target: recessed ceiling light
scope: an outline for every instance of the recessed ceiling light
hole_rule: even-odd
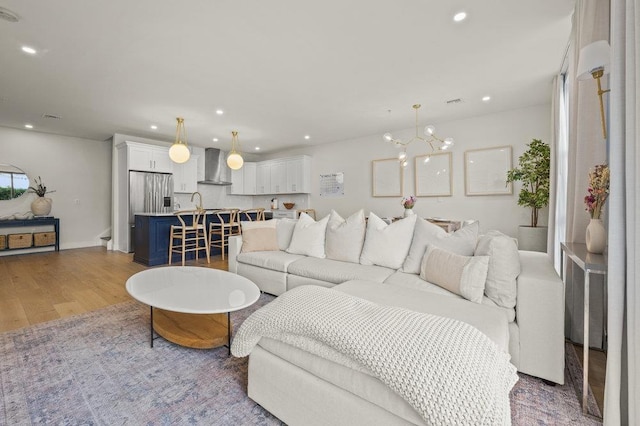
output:
[[[310,138],[310,136],[309,135],[305,135],[304,138],[305,140],[309,140]]]
[[[28,129],[33,129],[33,125],[31,124],[25,124],[24,127]]]
[[[37,52],[34,48],[27,46],[22,46],[21,50],[26,53],[31,54],[36,54]]]
[[[489,96],[484,96],[482,99],[482,101],[487,102],[491,100],[491,97]]]
[[[157,125],[152,125],[149,127],[153,130],[157,130],[158,126],[157,128]]]
[[[220,139],[216,138],[211,139],[214,141],[212,142],[218,142],[218,140]]]
[[[455,14],[453,18],[454,21],[456,22],[460,22],[464,20],[467,16],[466,12],[460,12],[456,14]]]
[[[260,150],[260,147],[256,146],[258,147],[255,147],[255,150],[258,151]]]
[[[220,109],[218,109],[217,111],[216,109],[216,114],[219,115],[223,115],[224,113],[224,111]]]

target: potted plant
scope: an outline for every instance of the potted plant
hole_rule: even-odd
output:
[[[523,186],[520,191],[518,199],[518,205],[531,208],[531,220],[528,226],[520,226],[518,234],[519,249],[546,252],[547,238],[547,227],[538,227],[539,211],[548,205],[549,199],[550,173],[550,146],[538,139],[534,139],[526,146],[530,147],[519,158],[519,167],[507,171],[507,182],[521,181]]]
[[[44,185],[40,176],[34,179],[34,186],[30,186],[27,192],[34,193],[38,196],[31,204],[31,210],[35,216],[46,216],[50,213],[52,206],[52,199],[44,196],[48,193],[54,192],[56,191],[48,191],[46,186]]]

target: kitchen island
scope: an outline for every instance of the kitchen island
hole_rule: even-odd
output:
[[[171,225],[180,225],[178,218],[172,213],[141,213],[135,215],[135,248],[133,261],[139,263],[149,266],[154,266],[168,264],[169,257],[169,243],[170,229]],[[206,211],[205,221],[207,233],[211,222],[217,223],[219,220],[213,209]],[[222,254],[220,248],[210,248],[212,257],[213,256]],[[172,259],[172,265],[174,262],[181,263],[181,256],[175,252]],[[192,259],[196,258],[194,252],[188,252],[185,258]]]

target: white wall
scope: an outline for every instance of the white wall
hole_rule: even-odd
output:
[[[509,145],[513,147],[513,167],[517,165],[518,157],[526,150],[526,146],[534,137],[549,143],[551,133],[550,124],[551,111],[549,105],[541,105],[460,120],[436,124],[437,134],[443,137],[453,137],[456,141],[453,151],[453,197],[420,197],[414,209],[421,217],[438,217],[454,219],[478,219],[482,230],[496,229],[515,237],[519,225],[528,225],[531,211],[516,204],[520,185],[516,184],[512,195],[476,196],[464,196],[464,150]],[[380,216],[400,216],[403,211],[399,197],[372,197],[371,160],[397,157],[398,150],[382,140],[382,135],[373,135],[334,143],[287,150],[266,155],[265,159],[292,155],[307,154],[312,156],[312,194],[310,200],[311,207],[316,209],[320,218],[334,209],[342,215],[348,215],[363,207],[366,215],[370,210]],[[345,197],[321,199],[319,195],[319,175],[333,172],[345,172]],[[404,173],[404,194],[415,194],[413,158],[428,153],[424,145],[416,141],[408,148],[409,164]],[[398,131],[391,130],[395,136],[406,140],[415,134],[415,128]],[[541,212],[540,225],[547,225],[547,208]]]
[[[53,200],[51,215],[60,218],[60,244],[63,249],[100,245],[100,236],[107,235],[111,225],[110,209],[111,191],[111,144],[107,141],[97,141],[0,127],[0,163],[13,164],[26,172],[32,185],[34,177],[41,176],[46,187],[56,192],[46,195]],[[30,203],[37,195],[29,194],[16,200],[0,202],[0,216],[30,211]]]

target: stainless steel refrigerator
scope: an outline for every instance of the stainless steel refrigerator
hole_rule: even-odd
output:
[[[141,213],[169,213],[173,212],[173,202],[174,186],[172,174],[131,171],[129,173],[129,220],[130,232],[129,237],[128,252],[135,252],[135,215]]]

